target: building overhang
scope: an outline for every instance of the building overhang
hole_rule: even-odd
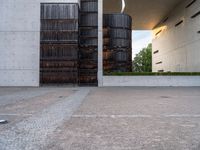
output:
[[[174,9],[182,0],[125,0],[126,5],[125,10],[124,12],[128,14],[132,17],[133,21],[133,29],[136,30],[151,30],[163,19],[170,13],[170,11]],[[121,12],[122,5],[122,1],[120,0],[104,0],[104,13],[108,13]]]

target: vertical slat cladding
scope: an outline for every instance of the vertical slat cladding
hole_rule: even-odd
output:
[[[119,28],[113,29],[111,27],[110,32],[110,37],[113,38],[117,38],[122,39],[120,38],[125,39],[129,39],[127,40],[131,39],[132,33],[131,35],[131,30],[127,29],[123,29]]]
[[[97,51],[88,51],[84,49],[80,49],[79,53],[80,55],[80,59],[85,59],[95,61],[97,61],[97,57],[98,53]]]
[[[80,50],[79,55],[79,79],[80,85],[88,85],[92,84],[93,85],[97,85],[97,66],[98,62],[97,61],[98,55],[97,51],[98,43],[98,1],[96,0],[81,0],[80,18],[79,31],[79,46]]]
[[[66,30],[69,31],[67,30],[77,31],[78,29],[78,20],[53,20],[54,19],[48,20],[42,19],[41,22],[41,30],[43,31],[47,30],[48,31],[50,30],[55,31],[53,30],[60,31]]]
[[[132,20],[130,16],[125,14],[104,14],[104,71],[107,72],[127,72],[132,71],[132,29],[131,31],[132,25]]]
[[[132,19],[129,15],[125,14],[121,14],[115,13],[117,14],[104,14],[104,19],[103,17],[104,22],[104,26],[106,27],[115,28],[122,28],[131,29],[132,27]]]
[[[98,38],[98,29],[94,28],[96,29],[90,28],[81,28],[79,29],[80,31],[80,37],[87,38]]]
[[[80,41],[80,46],[83,47],[88,47],[92,46],[97,47],[98,45],[98,39],[96,38],[82,38]]]
[[[87,27],[97,27],[98,25],[98,14],[96,13],[82,13],[80,16],[80,26]]]
[[[41,4],[41,59],[40,63],[41,67],[41,83],[62,83],[60,84],[69,83],[77,83],[78,77],[78,33],[78,4]]]
[[[78,20],[79,15],[78,10],[79,9],[77,4],[61,4],[57,3],[59,4],[42,4],[41,9],[42,7],[41,19],[60,19],[58,20],[67,19],[74,19]]]
[[[82,1],[81,6],[81,12],[97,12],[98,8],[98,2],[96,1]]]
[[[41,52],[42,59],[56,59],[58,60],[63,59],[74,60],[76,61],[77,59],[78,50],[78,46],[76,45],[59,44],[41,44],[41,48],[42,54]]]
[[[77,43],[78,41],[78,32],[76,31],[43,31],[41,34],[41,42],[49,42],[47,41],[56,42],[67,42],[74,43],[72,42]]]

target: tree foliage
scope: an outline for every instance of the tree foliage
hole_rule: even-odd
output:
[[[144,48],[137,54],[136,55],[136,56],[133,61],[133,72],[152,72],[152,44],[150,44],[146,47],[148,48]]]

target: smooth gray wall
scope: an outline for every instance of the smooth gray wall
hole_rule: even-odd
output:
[[[167,87],[171,86],[178,87],[178,86],[183,87],[195,86],[199,87],[200,85],[200,76],[104,76],[103,79],[103,86],[113,86],[128,87],[133,86],[152,87]]]

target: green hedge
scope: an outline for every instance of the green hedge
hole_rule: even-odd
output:
[[[162,73],[154,72],[141,72],[143,73],[135,72],[120,72],[122,73],[117,72],[114,72],[110,73],[104,73],[105,76],[200,76],[200,72],[166,72]]]

